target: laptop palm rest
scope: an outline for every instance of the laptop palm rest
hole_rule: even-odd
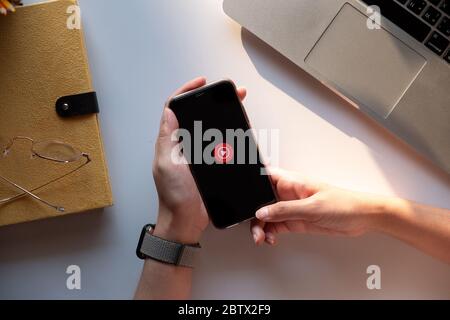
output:
[[[345,4],[306,58],[305,63],[312,68],[340,90],[345,95],[360,105],[370,109],[381,117],[387,118],[392,111],[419,74],[426,64],[426,59],[383,28],[370,30],[367,24],[368,18],[359,11],[349,4]]]

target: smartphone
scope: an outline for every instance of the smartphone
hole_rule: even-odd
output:
[[[262,207],[277,202],[276,196],[270,177],[266,172],[256,141],[243,106],[237,94],[236,88],[233,82],[229,80],[223,80],[175,97],[170,101],[168,106],[175,114],[178,120],[180,129],[178,135],[182,149],[182,153],[188,164],[211,220],[216,228],[223,229],[231,227],[254,217],[256,211]]]

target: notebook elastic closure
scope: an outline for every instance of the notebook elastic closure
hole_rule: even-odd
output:
[[[67,96],[61,97],[57,100],[56,105],[56,112],[60,117],[67,118],[84,115],[95,114],[99,113],[99,109],[97,97],[96,92],[89,92],[85,93]]]

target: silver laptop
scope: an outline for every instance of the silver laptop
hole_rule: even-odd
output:
[[[376,120],[450,174],[450,0],[272,0],[224,0],[224,11],[235,20],[355,106]]]

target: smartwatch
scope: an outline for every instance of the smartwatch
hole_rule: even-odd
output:
[[[153,235],[155,225],[151,224],[147,224],[142,230],[137,247],[136,252],[137,257],[143,260],[150,259],[172,265],[193,268],[196,257],[201,248],[200,244],[196,244],[188,245],[166,240]]]

